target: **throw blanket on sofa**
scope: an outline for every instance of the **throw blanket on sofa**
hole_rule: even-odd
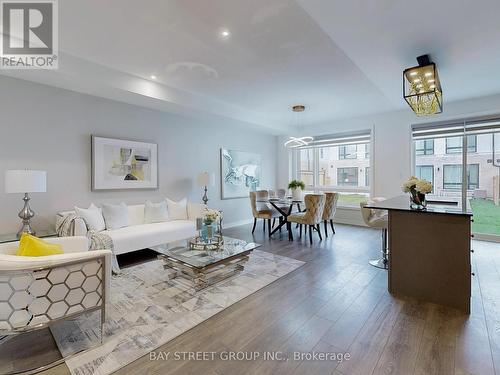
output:
[[[119,274],[121,271],[115,254],[114,253],[114,247],[112,239],[109,235],[93,230],[88,230],[87,237],[90,241],[90,245],[89,250],[111,250],[112,254],[112,274]],[[74,223],[76,219],[80,219],[85,220],[75,214],[68,214],[56,223],[56,231],[59,237],[72,236],[74,235]]]

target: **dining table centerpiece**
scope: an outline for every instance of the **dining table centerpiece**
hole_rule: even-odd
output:
[[[305,188],[305,184],[303,181],[297,180],[293,180],[289,183],[288,188],[291,189],[292,194],[292,198],[294,201],[298,201],[302,200],[302,192]]]
[[[422,210],[426,209],[427,203],[426,198],[426,194],[432,192],[433,187],[432,183],[426,180],[422,179],[412,176],[404,183],[402,188],[404,193],[410,193],[410,208],[417,210]]]

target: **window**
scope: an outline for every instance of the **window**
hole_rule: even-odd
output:
[[[434,166],[432,165],[419,165],[415,167],[415,175],[417,178],[426,180],[430,182],[434,185]]]
[[[339,158],[340,160],[351,159],[357,159],[357,145],[345,145],[343,146],[339,146]]]
[[[421,166],[416,166],[416,176],[417,178],[426,180],[432,183],[434,183],[434,166],[430,165],[419,165]]]
[[[304,182],[308,186],[313,186],[314,182],[314,175],[313,177],[314,169],[314,160],[313,149],[301,149],[299,154],[300,162],[300,167],[298,175],[298,178]]]
[[[415,149],[416,155],[433,155],[434,153],[434,141],[433,139],[429,139],[427,140],[417,140],[415,143]]]
[[[358,186],[358,168],[354,167],[350,167],[346,168],[338,168],[337,171],[337,184],[340,186]]]
[[[468,189],[471,190],[478,189],[479,187],[479,164],[469,164],[467,170]]]
[[[459,164],[455,165],[443,165],[443,189],[461,189],[462,185],[462,165]],[[470,190],[479,189],[479,164],[469,164],[467,168],[467,189]]]
[[[338,206],[350,206],[359,208],[359,203],[368,199],[370,190],[370,146],[371,136],[369,131],[359,131],[361,132],[318,136],[309,146],[302,148],[298,148],[293,151],[296,162],[293,177],[301,179],[308,185],[308,190],[317,192],[326,191],[334,191],[339,193]]]
[[[450,138],[446,138],[446,154],[462,153],[462,137],[452,137]],[[477,152],[477,135],[467,135],[467,152],[472,153]]]

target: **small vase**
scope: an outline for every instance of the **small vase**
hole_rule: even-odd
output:
[[[292,188],[292,199],[295,201],[301,201],[302,199],[302,189],[298,188]]]
[[[425,210],[427,205],[425,194],[420,193],[416,191],[411,191],[410,200],[410,206],[412,209],[419,210]]]

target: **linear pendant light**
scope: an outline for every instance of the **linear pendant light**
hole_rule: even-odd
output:
[[[298,137],[290,136],[288,140],[284,143],[284,147],[293,148],[310,145],[308,144],[314,140],[315,139],[311,136],[306,136]],[[299,121],[298,114],[305,111],[305,106],[303,105],[296,105],[292,107],[292,111],[296,113],[297,113],[297,132],[299,129]]]

